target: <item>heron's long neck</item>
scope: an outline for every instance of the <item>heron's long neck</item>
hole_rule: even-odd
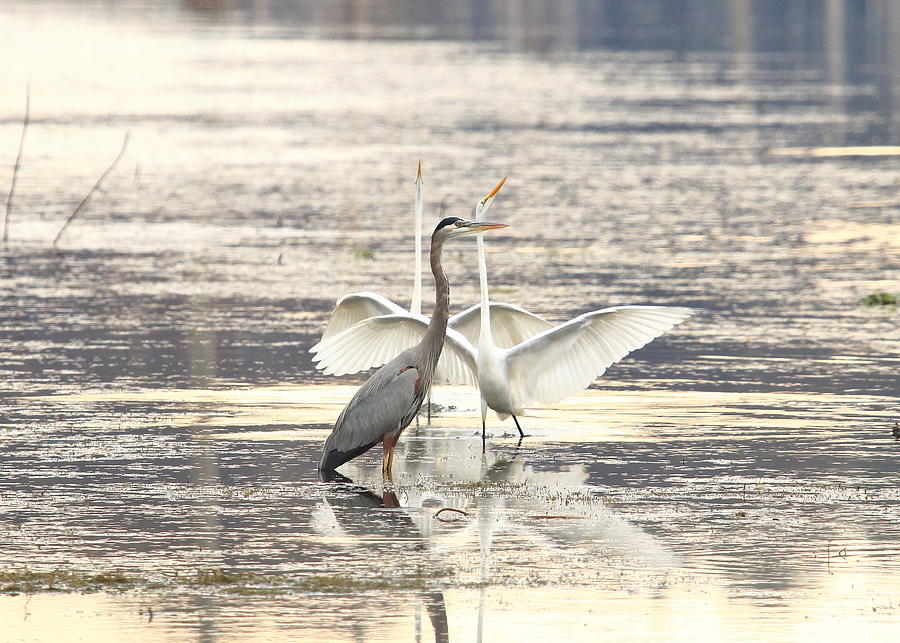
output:
[[[433,373],[442,349],[448,323],[449,314],[450,292],[449,283],[442,267],[441,260],[443,241],[432,239],[430,254],[431,269],[434,276],[436,289],[436,304],[427,329],[422,341],[419,345],[419,355],[425,359],[426,367]]]
[[[415,217],[415,234],[414,232],[415,246],[414,285],[411,299],[410,312],[414,314],[421,314],[422,284],[421,258],[422,252],[422,234],[421,230],[422,226],[423,210],[423,185],[420,179],[416,184]]]
[[[479,234],[477,237],[477,246],[481,297],[480,318],[480,331],[479,344],[486,343],[492,343],[490,312],[486,262],[484,246],[483,235]]]

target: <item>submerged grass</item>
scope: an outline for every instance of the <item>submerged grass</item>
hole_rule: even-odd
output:
[[[126,575],[118,571],[92,573],[63,569],[40,571],[21,568],[0,570],[0,594],[31,594],[47,592],[78,592],[121,591],[133,589],[161,589],[165,588],[214,589],[237,595],[275,595],[287,593],[354,593],[383,590],[408,591],[430,589],[434,584],[433,580],[450,576],[453,572],[448,568],[418,568],[400,577],[374,576],[370,577],[324,574],[290,576],[249,572],[227,571],[217,568],[196,570],[195,575],[171,575],[165,583]]]
[[[47,571],[37,571],[24,569],[0,570],[0,593],[11,594],[63,591],[86,592],[107,591],[131,589],[148,583],[134,577],[128,576],[118,571],[99,573],[88,573],[71,570],[59,569]]]

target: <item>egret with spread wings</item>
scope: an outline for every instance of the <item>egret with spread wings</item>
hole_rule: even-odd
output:
[[[459,333],[448,330],[442,364],[447,364],[450,383],[467,384],[475,380],[480,391],[483,436],[487,409],[492,408],[501,419],[512,416],[520,435],[525,437],[517,416],[524,414],[526,408],[539,404],[552,404],[585,389],[610,366],[688,318],[694,311],[683,307],[621,306],[584,313],[564,323],[547,328],[509,347],[500,346],[494,339],[491,317],[496,309],[488,305],[489,298],[483,240],[479,237],[478,252],[481,293],[480,309],[489,311],[480,317],[476,339],[471,340]],[[337,374],[352,373],[378,364],[418,340],[427,326],[423,319],[412,315],[390,314],[364,320],[325,342],[321,342],[311,349],[318,367]]]
[[[432,235],[430,252],[431,266],[436,286],[436,304],[430,321],[425,325],[419,343],[404,350],[374,373],[356,393],[337,419],[334,429],[326,440],[318,467],[321,471],[331,471],[382,442],[384,447],[383,462],[383,477],[390,481],[394,450],[401,433],[416,415],[429,388],[443,348],[449,315],[449,283],[440,263],[444,241],[455,237],[505,227],[505,224],[469,221],[456,217],[447,217],[440,222]]]

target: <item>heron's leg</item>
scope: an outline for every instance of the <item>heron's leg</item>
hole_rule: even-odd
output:
[[[393,447],[389,447],[391,448],[385,450],[383,462],[383,480],[386,482],[393,482],[392,471]]]
[[[394,451],[400,435],[400,431],[395,431],[385,435],[383,439],[383,447],[384,451],[383,456],[383,479],[386,481],[392,482],[392,468]]]
[[[526,437],[520,425],[518,420],[515,415],[511,415],[514,421],[520,435],[520,438]]]
[[[427,397],[427,425],[430,426],[431,424],[431,386],[429,386]]]
[[[391,476],[389,458],[390,460],[390,448],[386,441],[384,445],[383,461],[382,472],[384,481],[391,481]]]
[[[484,443],[486,437],[486,422],[487,404],[485,398],[481,397],[481,406],[482,432],[482,438]]]

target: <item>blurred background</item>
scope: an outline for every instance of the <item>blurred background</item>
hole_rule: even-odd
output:
[[[113,612],[121,639],[262,637],[396,641],[420,633],[424,608],[452,637],[521,640],[539,630],[591,637],[606,627],[645,640],[718,640],[826,640],[837,635],[889,640],[898,620],[898,461],[894,442],[900,358],[897,306],[863,306],[871,292],[900,293],[900,2],[893,0],[346,0],[4,0],[0,8],[0,209],[9,238],[0,251],[0,574],[8,569],[122,571],[148,592],[0,599],[0,621],[17,623],[23,637],[52,620],[46,639]],[[487,455],[482,456],[475,391],[457,388],[432,428],[403,435],[400,479],[424,484],[398,494],[422,531],[380,508],[383,498],[318,484],[314,467],[323,438],[362,376],[337,380],[317,374],[308,357],[338,296],[373,289],[406,307],[412,290],[414,182],[418,160],[424,161],[426,235],[442,215],[465,215],[502,176],[509,177],[490,214],[511,226],[485,239],[492,296],[557,321],[622,303],[692,306],[698,314],[610,369],[583,395],[525,418],[538,434],[517,447],[491,414]],[[447,245],[444,258],[455,313],[479,301],[474,242],[465,239]],[[294,589],[256,595],[208,587],[211,568],[278,576]],[[443,526],[428,512],[447,503],[470,510],[473,519]],[[61,227],[123,147],[123,156],[53,247]],[[375,452],[350,475],[380,485]],[[383,585],[384,573],[409,583],[401,601]],[[415,598],[409,587],[447,587],[446,596]],[[573,510],[585,520],[536,522]],[[14,193],[7,197],[21,140],[22,155]],[[431,282],[426,273],[423,312],[433,305]],[[346,591],[345,576],[362,579],[358,592]],[[338,580],[338,593],[308,595]],[[570,612],[590,598],[603,608]],[[434,566],[458,573],[434,581]]]

